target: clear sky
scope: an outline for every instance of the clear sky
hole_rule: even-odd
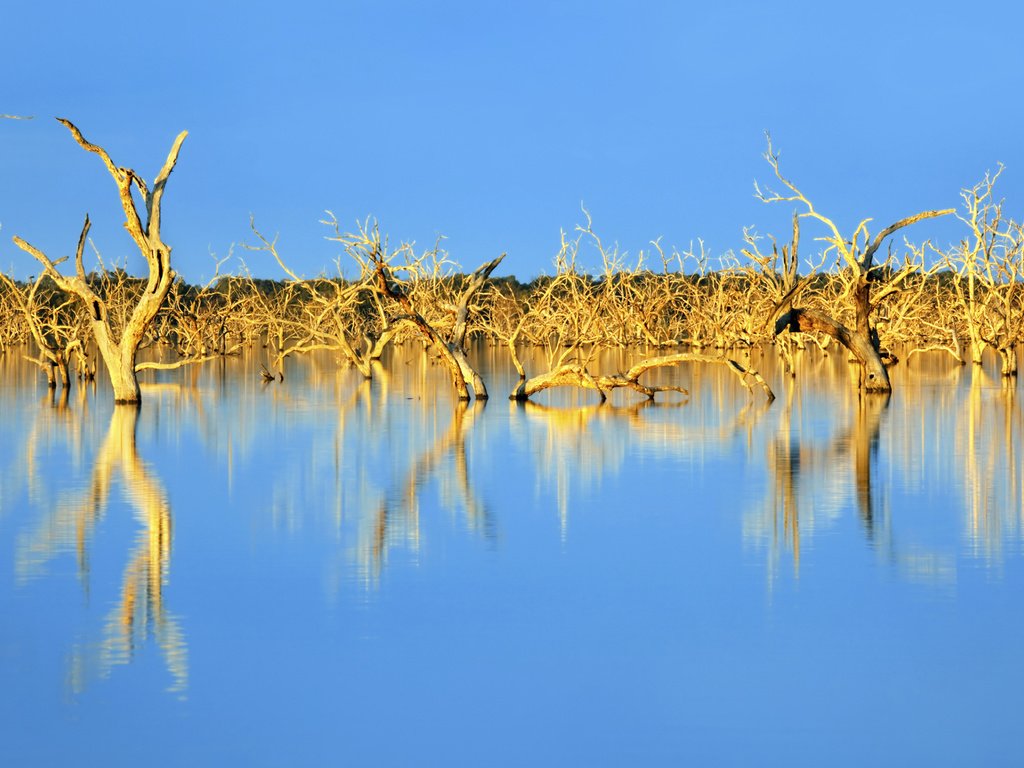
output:
[[[874,217],[876,229],[923,209],[956,206],[960,190],[1003,161],[1002,193],[1016,219],[1024,206],[1024,50],[1018,39],[1024,12],[1018,2],[708,2],[311,2],[12,2],[4,9],[0,113],[35,116],[31,121],[0,120],[0,267],[24,276],[37,268],[9,239],[16,233],[55,257],[72,252],[86,211],[93,217],[92,237],[107,259],[141,265],[122,229],[116,192],[99,159],[82,151],[53,116],[68,117],[115,158],[152,180],[178,131],[190,130],[165,196],[164,232],[180,274],[194,282],[212,274],[211,251],[224,256],[233,243],[250,242],[249,214],[267,234],[280,233],[280,252],[301,275],[331,270],[338,250],[318,221],[328,208],[345,224],[373,215],[392,238],[428,246],[442,234],[452,258],[468,270],[506,250],[502,273],[527,278],[551,270],[560,230],[580,223],[585,203],[601,236],[634,255],[654,238],[679,249],[702,237],[715,255],[740,248],[743,225],[786,237],[791,210],[754,200],[752,181],[771,178],[762,156],[766,129],[782,153],[783,170],[828,214],[851,230],[861,218]],[[906,234],[947,243],[960,235],[953,223],[925,222]],[[281,276],[268,257],[236,249],[256,276]]]

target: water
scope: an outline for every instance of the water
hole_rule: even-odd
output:
[[[0,365],[0,765],[655,765],[660,764],[1015,765],[1024,760],[1016,707],[1022,690],[1022,414],[1017,391],[986,371],[919,357],[895,369],[893,397],[858,400],[845,361],[808,352],[792,380],[770,358],[753,357],[779,396],[769,407],[720,366],[682,366],[653,376],[690,388],[691,396],[648,406],[621,392],[600,408],[592,394],[544,393],[534,405],[507,402],[515,377],[498,350],[478,355],[494,399],[485,405],[456,406],[443,372],[407,346],[368,383],[327,356],[289,361],[285,382],[262,385],[256,355],[149,378],[141,411],[114,407],[103,384],[51,402],[39,374],[11,352]],[[627,364],[629,353],[608,352],[602,369]]]

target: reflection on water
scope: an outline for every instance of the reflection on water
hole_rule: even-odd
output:
[[[800,438],[799,429],[794,429],[794,421],[799,419],[797,390],[791,388],[780,411],[775,436],[766,448],[765,465],[769,480],[767,496],[759,509],[748,516],[744,528],[746,536],[770,541],[770,565],[774,567],[782,550],[788,548],[792,553],[794,571],[799,572],[802,536],[811,535],[817,526],[841,513],[843,500],[851,489],[867,540],[874,544],[877,522],[872,486],[872,467],[877,462],[879,430],[882,416],[889,404],[889,394],[868,394],[854,397],[839,431],[820,442]]]
[[[802,543],[820,531],[835,528],[850,505],[855,509],[866,543],[914,581],[949,583],[956,579],[958,551],[996,567],[1009,541],[1019,548],[1024,507],[1024,479],[1021,472],[1022,415],[1014,381],[1001,381],[979,366],[953,366],[932,360],[935,370],[900,371],[902,388],[897,388],[898,407],[892,407],[888,395],[838,397],[832,392],[826,404],[815,391],[791,386],[784,402],[776,404],[774,436],[764,449],[767,492],[745,517],[744,534],[749,540],[767,544],[769,570],[773,575],[783,553],[790,552],[794,573],[799,573]],[[905,530],[908,514],[915,516],[930,509],[921,501],[907,506],[905,495],[956,499],[966,547],[949,540],[941,550],[930,542],[933,533],[924,519],[918,530]]]
[[[653,401],[645,400],[625,404],[599,403],[572,406],[543,404],[531,401],[511,403],[511,434],[521,449],[534,459],[538,486],[555,492],[562,537],[567,535],[573,488],[598,489],[606,476],[620,476],[627,465],[641,455],[699,463],[712,454],[722,454],[742,435],[749,436],[770,405],[763,402],[736,405],[736,413],[710,416],[684,400]],[[681,420],[673,417],[676,410],[685,409],[697,418]]]
[[[123,573],[119,601],[106,619],[103,639],[96,663],[100,674],[105,676],[114,665],[129,663],[138,646],[152,638],[160,647],[173,680],[169,691],[182,692],[187,684],[187,659],[184,635],[175,617],[167,611],[162,593],[168,576],[171,547],[171,514],[166,494],[157,479],[140,459],[136,447],[136,428],[139,410],[133,407],[116,407],[113,412],[108,434],[96,458],[88,502],[82,509],[99,509],[109,491],[111,476],[119,471],[124,489],[141,527]],[[73,685],[80,687],[92,664],[91,648],[76,648]]]
[[[446,374],[417,346],[398,347],[367,382],[326,356],[292,361],[286,382],[260,383],[256,355],[156,377],[145,386],[142,409],[108,407],[102,386],[45,396],[11,356],[4,359],[0,392],[5,439],[0,446],[0,543],[11,566],[0,584],[0,606],[10,618],[0,630],[0,669],[23,697],[53,665],[63,665],[62,683],[76,701],[95,702],[96,692],[153,707],[163,687],[181,707],[205,705],[253,719],[293,701],[311,719],[314,694],[380,738],[368,714],[385,711],[363,666],[428,698],[459,680],[467,701],[483,698],[466,680],[500,679],[504,697],[523,687],[514,712],[495,697],[473,726],[493,733],[504,717],[535,733],[534,707],[554,715],[537,692],[578,666],[573,692],[611,674],[615,686],[551,699],[571,709],[586,701],[635,701],[634,730],[656,721],[655,741],[681,738],[679,723],[711,717],[716,702],[735,702],[759,686],[774,691],[770,669],[809,652],[750,619],[768,610],[782,624],[832,626],[836,609],[795,616],[795,585],[810,585],[865,627],[906,614],[905,632],[950,639],[935,652],[943,670],[965,631],[951,611],[947,625],[907,598],[900,584],[955,602],[963,614],[977,615],[992,584],[1018,585],[1024,515],[1023,418],[1016,388],[983,369],[922,357],[893,371],[894,395],[857,397],[846,362],[813,350],[796,351],[798,376],[789,378],[769,355],[754,362],[781,396],[771,405],[752,399],[727,371],[693,364],[654,372],[654,383],[684,385],[692,395],[650,403],[621,393],[601,405],[587,393],[551,391],[531,403],[504,403],[516,375],[499,354],[481,349],[492,402],[453,403]],[[590,720],[565,726],[583,735],[615,729],[608,712],[590,710]],[[33,709],[35,719],[61,718],[59,696]],[[774,641],[785,650],[763,667],[752,660]],[[606,352],[608,369],[627,367],[630,351]],[[742,684],[722,670],[714,680],[700,676],[708,669],[744,669]],[[468,716],[450,701],[436,717]],[[718,731],[736,726],[724,703]],[[141,671],[158,656],[161,681]],[[25,679],[19,667],[49,653]],[[972,682],[941,678],[939,691]],[[423,643],[423,659],[401,663]],[[877,573],[894,579],[872,590]],[[998,635],[982,618],[977,631]],[[228,737],[206,732],[207,745]]]
[[[471,406],[464,402],[455,403],[450,425],[428,446],[415,450],[412,463],[396,476],[380,494],[379,502],[363,509],[356,543],[357,559],[360,572],[368,582],[374,582],[378,579],[390,548],[401,542],[416,552],[420,544],[420,495],[425,487],[434,482],[440,483],[443,507],[450,510],[461,509],[465,516],[465,525],[469,530],[482,532],[486,536],[493,536],[486,506],[476,495],[470,483],[466,455],[466,436],[484,405],[480,401]]]
[[[377,583],[391,552],[402,549],[416,557],[422,544],[420,509],[424,494],[437,494],[444,509],[462,516],[464,529],[486,537],[495,535],[486,504],[471,483],[466,439],[485,407],[484,402],[452,403],[429,366],[415,360],[393,372],[376,363],[373,381],[354,380],[347,371],[316,372],[312,390],[303,390],[296,396],[286,388],[267,386],[273,401],[273,417],[263,425],[271,434],[256,438],[277,446],[268,511],[275,527],[292,535],[311,526],[340,542],[338,552],[350,555],[347,563],[334,560],[332,581],[353,579],[368,587]],[[401,383],[400,395],[393,392],[393,378]],[[251,445],[242,454],[253,453]]]
[[[52,483],[44,479],[45,469],[38,460],[39,444],[60,423],[72,454],[81,459],[83,421],[69,409],[66,397],[58,402],[51,400],[39,410],[23,449],[24,473],[30,502],[43,511],[36,523],[18,536],[14,558],[16,576],[20,583],[44,576],[47,564],[61,554],[73,553],[82,590],[89,595],[91,562],[90,548],[107,507],[112,487],[119,486],[134,512],[140,529],[124,566],[119,595],[104,622],[100,640],[77,643],[71,655],[68,679],[73,692],[81,692],[91,677],[106,677],[114,666],[130,663],[138,648],[153,639],[160,648],[172,680],[169,690],[180,694],[187,686],[187,650],[180,623],[166,608],[162,594],[168,577],[171,549],[171,512],[167,496],[155,475],[138,456],[135,433],[140,410],[133,407],[114,407],[107,432],[94,456],[88,482],[82,487],[65,491],[52,500],[41,491]]]
[[[1024,477],[1020,469],[1021,460],[1016,451],[1020,441],[1022,415],[1016,395],[1016,387],[1003,382],[1003,389],[996,397],[986,398],[981,382],[984,375],[982,369],[974,369],[969,406],[953,428],[959,439],[954,451],[963,459],[965,480],[964,484],[967,532],[974,552],[990,561],[999,560],[1009,539],[1019,541],[1022,518],[1021,500],[1024,495]]]

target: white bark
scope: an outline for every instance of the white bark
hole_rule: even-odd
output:
[[[18,237],[13,238],[15,243],[38,260],[61,289],[77,296],[87,308],[95,341],[109,373],[114,392],[115,404],[139,403],[141,395],[137,379],[136,355],[147,329],[162,306],[176,275],[171,268],[171,249],[162,241],[160,232],[162,199],[167,180],[175,166],[180,148],[187,135],[185,130],[177,136],[151,190],[132,169],[116,166],[104,149],[87,141],[76,126],[66,119],[58,118],[84,150],[99,155],[116,183],[126,220],[124,225],[147,262],[149,270],[146,288],[117,337],[109,322],[106,302],[95,293],[87,281],[82,257],[90,222],[87,215],[79,240],[73,277],[64,276],[57,271],[56,264],[43,253]],[[133,187],[141,194],[145,207],[145,225],[141,218],[132,194]]]

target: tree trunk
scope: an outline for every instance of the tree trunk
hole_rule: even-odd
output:
[[[775,328],[775,336],[785,330],[793,332],[808,332],[815,331],[825,334],[839,342],[851,352],[857,360],[861,368],[860,385],[863,390],[870,392],[891,392],[891,385],[888,375],[877,348],[871,337],[871,333],[853,332],[827,315],[809,309],[793,308],[778,319]],[[860,318],[860,307],[858,301],[858,321]]]
[[[981,365],[983,360],[983,354],[987,344],[980,336],[972,321],[969,327],[969,342],[971,362],[976,365]]]
[[[592,375],[584,366],[577,364],[562,365],[546,373],[527,379],[514,347],[509,344],[514,364],[520,375],[520,380],[510,396],[510,400],[525,401],[538,392],[555,387],[573,387],[597,391],[603,403],[611,391],[617,388],[628,388],[653,400],[657,392],[675,392],[689,396],[689,391],[682,387],[669,385],[662,386],[641,384],[639,380],[642,375],[652,369],[675,365],[682,362],[716,363],[726,365],[749,391],[753,392],[751,381],[757,383],[763,390],[769,403],[775,400],[775,396],[768,384],[756,370],[750,369],[731,359],[723,356],[694,353],[680,353],[644,359],[625,372],[619,372],[608,375]]]
[[[999,349],[999,353],[1001,361],[1001,370],[1002,376],[1007,377],[1016,376],[1018,372],[1017,351],[1015,346],[1011,344]]]
[[[135,353],[132,349],[129,355],[127,350],[115,361],[105,360],[113,389],[115,405],[123,405],[138,404],[141,399],[141,392],[135,367]]]
[[[84,269],[83,252],[91,221],[86,216],[76,252],[74,278],[59,274],[56,267],[63,259],[53,262],[41,251],[18,237],[13,238],[15,243],[38,260],[60,289],[77,296],[87,309],[95,341],[110,375],[116,404],[135,404],[141,400],[135,367],[136,354],[144,336],[163,304],[176,276],[171,267],[170,249],[161,239],[161,206],[167,180],[176,165],[177,157],[187,132],[181,132],[176,138],[165,162],[150,189],[133,170],[116,165],[103,148],[88,142],[77,128],[67,120],[57,119],[71,131],[78,144],[87,151],[99,155],[115,182],[126,219],[125,226],[147,263],[149,272],[145,290],[130,313],[117,340],[109,322],[106,300],[93,291]],[[145,206],[145,224],[136,205],[133,188],[141,195]]]

